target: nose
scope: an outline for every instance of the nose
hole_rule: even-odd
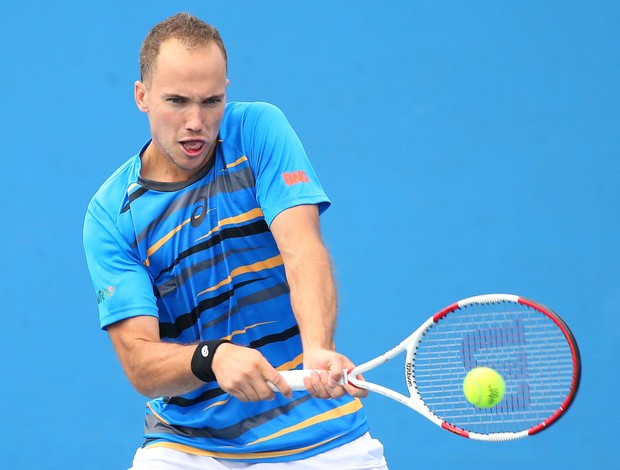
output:
[[[193,132],[200,132],[203,128],[203,122],[201,109],[199,105],[193,105],[187,110],[186,121],[186,125],[185,123],[186,130]]]

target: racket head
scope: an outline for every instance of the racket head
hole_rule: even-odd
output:
[[[445,429],[464,437],[480,440],[495,441],[513,440],[529,436],[546,429],[563,415],[574,401],[580,383],[581,363],[577,342],[565,322],[555,313],[539,303],[513,295],[503,294],[491,294],[464,299],[443,309],[426,322],[425,327],[407,347],[405,372],[411,400],[422,406],[424,414]],[[507,385],[502,401],[490,408],[478,408],[467,401],[462,390],[463,380],[470,369],[483,366],[492,368],[501,374]]]

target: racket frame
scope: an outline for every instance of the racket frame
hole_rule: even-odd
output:
[[[481,441],[506,441],[520,439],[537,433],[547,428],[559,419],[573,402],[579,386],[581,365],[579,351],[574,336],[564,321],[550,309],[536,302],[511,294],[486,294],[467,298],[451,304],[430,317],[411,334],[397,345],[386,352],[349,370],[344,370],[341,385],[347,383],[353,386],[380,394],[392,399],[416,411],[440,427],[460,436]],[[534,309],[551,319],[563,333],[571,350],[574,372],[570,392],[555,412],[541,423],[528,429],[516,432],[498,432],[486,434],[469,431],[457,427],[445,421],[434,413],[424,402],[417,388],[415,380],[414,360],[417,348],[425,333],[444,317],[460,309],[477,304],[492,304],[501,302],[518,303]],[[405,378],[410,397],[399,392],[378,384],[356,377],[379,366],[399,355],[406,352],[405,365]],[[293,390],[305,390],[304,379],[314,371],[305,369],[281,372]]]

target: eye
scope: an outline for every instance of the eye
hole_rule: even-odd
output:
[[[220,97],[210,97],[205,100],[205,104],[209,105],[210,106],[215,106],[221,103],[222,102],[222,98]]]
[[[174,96],[172,97],[167,98],[167,102],[168,102],[175,105],[182,104],[186,101],[185,100],[184,98]]]

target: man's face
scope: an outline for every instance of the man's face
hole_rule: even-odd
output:
[[[188,180],[209,161],[213,154],[226,103],[226,89],[229,82],[226,77],[226,64],[223,54],[215,44],[188,50],[178,39],[168,39],[162,43],[155,67],[148,87],[142,82],[135,82],[135,99],[140,110],[148,114],[152,138],[152,142],[142,156],[142,176],[153,180],[175,182]]]

